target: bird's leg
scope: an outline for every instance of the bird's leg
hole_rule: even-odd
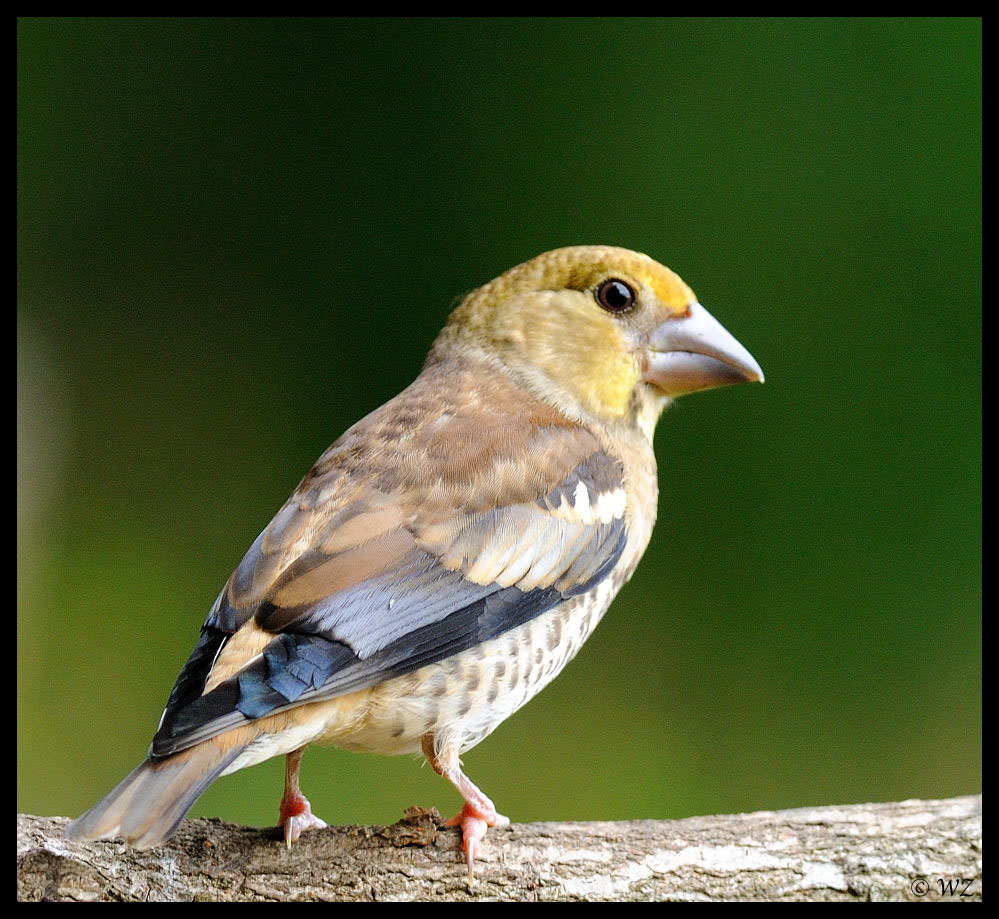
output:
[[[492,801],[465,776],[461,769],[457,756],[449,757],[446,765],[435,749],[432,734],[426,734],[422,740],[422,749],[432,768],[456,787],[464,800],[464,806],[456,816],[447,821],[445,826],[461,826],[469,880],[473,879],[474,863],[481,841],[489,827],[501,827],[509,825],[509,819],[498,813]]]
[[[279,825],[282,827],[286,844],[289,850],[304,830],[326,828],[327,824],[312,813],[310,803],[300,790],[299,783],[300,763],[305,748],[302,747],[286,756],[286,771],[284,792],[280,807]]]

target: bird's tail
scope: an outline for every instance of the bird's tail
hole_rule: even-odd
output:
[[[149,848],[162,844],[173,834],[188,811],[207,788],[241,753],[246,744],[232,746],[219,742],[220,737],[162,759],[147,759],[135,769],[104,798],[69,826],[67,836],[74,839],[98,839],[120,836],[136,848]]]

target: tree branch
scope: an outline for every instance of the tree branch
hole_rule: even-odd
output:
[[[401,822],[389,827],[346,827],[307,832],[289,852],[274,830],[257,830],[205,819],[185,821],[170,844],[148,851],[135,851],[119,841],[72,843],[63,838],[67,819],[17,816],[18,899],[23,900],[129,901],[458,900],[848,900],[981,899],[981,795],[942,800],[825,807],[668,821],[521,824],[489,831],[476,866],[476,883],[469,888],[455,830],[443,827],[436,810],[410,809]]]

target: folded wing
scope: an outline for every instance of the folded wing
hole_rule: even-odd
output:
[[[506,413],[494,406],[486,425],[456,404],[423,415],[415,405],[402,432],[398,420],[406,400],[419,402],[421,394],[416,386],[363,421],[331,447],[247,553],[213,606],[198,643],[175,685],[150,752],[155,757],[170,755],[239,725],[287,708],[360,690],[443,659],[501,634],[597,585],[617,563],[627,540],[627,505],[621,464],[602,450],[593,435],[540,407],[526,414],[520,403]]]

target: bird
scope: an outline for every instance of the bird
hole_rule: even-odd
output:
[[[510,822],[463,772],[460,758],[553,680],[578,651],[634,571],[650,541],[659,502],[653,435],[661,413],[675,398],[692,392],[765,379],[756,359],[703,307],[681,277],[647,255],[614,246],[582,245],[549,251],[518,265],[465,296],[447,319],[414,383],[348,429],[325,451],[251,546],[217,597],[169,696],[146,759],[67,830],[70,839],[122,838],[139,849],[163,844],[214,779],[280,755],[287,757],[279,824],[289,848],[305,831],[325,827],[298,785],[303,751],[310,743],[379,754],[418,753],[462,795],[463,808],[447,825],[459,827],[469,878],[487,830]]]

